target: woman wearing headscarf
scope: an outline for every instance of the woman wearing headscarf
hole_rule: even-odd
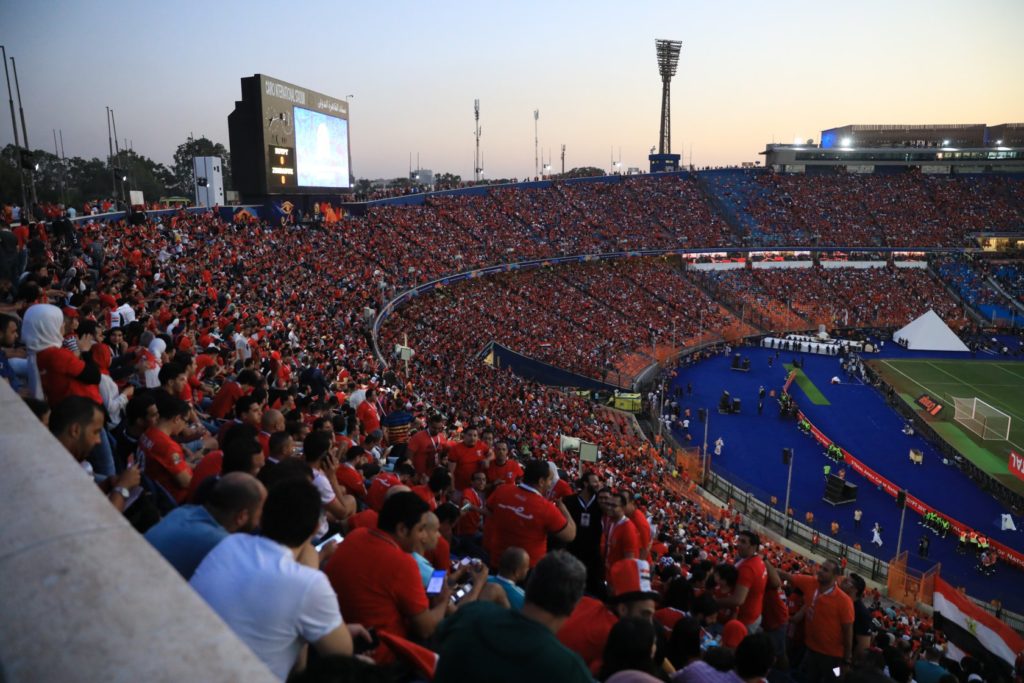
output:
[[[104,404],[99,390],[100,370],[93,364],[90,353],[94,340],[88,336],[79,341],[82,357],[63,346],[64,314],[59,307],[49,304],[34,304],[26,311],[22,328],[22,338],[28,350],[29,370],[29,386],[34,397],[47,400],[52,408],[69,396],[83,396],[92,400],[99,405]]]

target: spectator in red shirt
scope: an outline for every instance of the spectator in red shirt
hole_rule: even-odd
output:
[[[408,463],[401,463],[396,466],[394,473],[381,471],[370,480],[365,503],[373,510],[379,512],[384,502],[386,495],[391,488],[398,485],[411,486],[416,473]]]
[[[650,552],[652,540],[652,533],[649,521],[643,509],[638,506],[639,496],[638,494],[627,495],[628,502],[626,508],[626,514],[636,527],[638,533],[639,547],[639,558],[650,562]]]
[[[452,477],[448,470],[440,466],[435,468],[426,484],[414,486],[410,489],[428,504],[432,512],[440,505],[448,501],[452,492]]]
[[[494,460],[487,468],[486,473],[488,484],[491,489],[502,484],[515,484],[522,476],[523,470],[518,461],[509,458],[509,447],[507,442],[501,441],[494,444]]]
[[[616,563],[609,574],[609,598],[606,604],[590,596],[584,596],[557,634],[559,639],[565,646],[579,654],[594,674],[600,669],[603,652],[610,632],[617,620],[629,618],[640,618],[651,622],[656,609],[657,592],[652,589],[649,564],[645,561],[627,558]]]
[[[746,626],[749,632],[756,632],[760,629],[764,599],[768,578],[768,572],[759,552],[761,542],[758,534],[749,530],[742,530],[736,536],[736,546],[739,559],[735,565],[738,571],[738,575],[735,587],[729,596],[719,601],[720,607],[737,607],[736,618]]]
[[[471,548],[479,546],[482,535],[482,515],[485,502],[484,491],[487,486],[487,478],[485,472],[475,472],[472,478],[472,486],[462,491],[462,500],[461,515],[454,529],[457,551],[464,554],[463,549],[467,547]]]
[[[234,408],[235,401],[260,384],[259,376],[251,370],[242,370],[234,380],[225,381],[215,396],[208,410],[210,416],[217,419],[224,419]]]
[[[359,468],[368,461],[368,457],[364,449],[360,446],[353,446],[347,450],[343,457],[344,461],[336,470],[337,479],[340,484],[345,487],[346,491],[360,501],[364,501],[368,493],[363,475]]]
[[[411,492],[400,491],[389,496],[380,511],[377,529],[360,528],[355,530],[338,546],[325,567],[325,571],[338,596],[341,612],[347,622],[355,622],[403,637],[429,638],[450,608],[451,583],[447,580],[432,607],[428,599],[417,563],[411,554],[423,535],[429,509],[423,500]],[[474,591],[465,601],[474,601],[486,582],[486,571],[473,575]],[[374,655],[380,661],[390,660],[390,654],[378,651]]]
[[[604,529],[601,540],[601,548],[604,559],[606,576],[610,573],[611,567],[617,562],[623,559],[638,558],[640,550],[639,535],[633,522],[626,516],[625,511],[628,498],[626,493],[618,492],[613,492],[606,498]]]
[[[452,445],[448,451],[448,466],[453,476],[455,490],[461,494],[462,490],[470,487],[473,473],[488,467],[494,455],[488,455],[489,449],[485,443],[478,440],[478,431],[476,427],[468,426],[463,432],[463,442]]]
[[[157,401],[159,417],[155,426],[149,428],[139,439],[139,453],[143,461],[145,475],[165,489],[176,503],[182,503],[186,498],[193,475],[192,465],[187,461],[184,450],[173,438],[185,429],[190,411],[188,404],[180,399],[168,396],[160,396]]]
[[[360,403],[356,410],[356,416],[360,423],[364,434],[370,434],[380,429],[382,411],[377,397],[377,392],[375,388],[368,388],[365,393],[365,400]]]
[[[527,462],[521,484],[517,486],[503,486],[496,489],[486,501],[485,544],[492,562],[497,562],[506,547],[515,546],[523,548],[530,556],[531,569],[547,551],[547,540],[549,533],[561,542],[571,542],[576,535],[576,526],[561,499],[553,503],[544,497],[553,484],[553,476],[547,461],[538,459]]]
[[[430,416],[426,428],[413,435],[408,444],[407,449],[410,460],[418,475],[426,477],[441,460],[446,453],[449,443],[443,432],[445,424],[444,417],[435,413]]]

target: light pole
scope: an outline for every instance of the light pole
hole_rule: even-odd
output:
[[[18,170],[21,189],[21,205],[23,213],[26,207],[26,196],[24,182],[24,174],[21,166],[19,136],[17,126],[14,108],[14,102],[10,84],[10,76],[7,64],[6,51],[4,46],[0,46],[0,51],[2,53],[5,69],[5,74],[9,98],[10,112],[14,137],[16,161],[16,166]]]
[[[535,108],[533,114],[535,125],[535,179],[539,174],[539,161],[538,156],[539,152],[538,137],[538,130],[539,110]]]
[[[906,490],[901,490],[898,495],[898,503],[900,499],[902,499],[901,508],[901,514],[900,525],[898,535],[896,554],[897,558],[899,556],[901,549],[904,526],[906,507]]]
[[[702,483],[706,486],[708,471],[708,437],[710,417],[710,412],[705,408],[703,412],[705,417],[704,422],[705,422],[703,444],[703,458],[704,465],[702,475]]]
[[[788,463],[788,468],[787,483],[783,515],[784,520],[783,525],[783,530],[784,536],[788,537],[790,527],[789,508],[791,488],[791,481],[793,465],[793,450],[790,448],[783,449],[784,458]]]
[[[15,81],[15,89],[18,99],[18,104],[25,151],[29,152],[30,148],[28,139],[23,107],[22,100],[20,93],[20,87],[16,64],[14,57],[10,58]],[[38,203],[37,198],[34,177],[35,168],[29,168],[29,173],[31,200],[33,207]]]

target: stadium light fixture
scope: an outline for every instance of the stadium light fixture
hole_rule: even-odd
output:
[[[999,140],[997,140],[996,143],[997,145],[1001,145],[1003,144],[1003,140],[1001,139]]]
[[[942,142],[942,144],[945,148],[945,146],[949,146],[951,140],[945,139]]]
[[[850,147],[852,143],[852,139],[849,137],[844,137],[841,141],[841,146],[846,148]]]

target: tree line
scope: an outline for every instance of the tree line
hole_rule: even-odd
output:
[[[31,160],[35,167],[32,171],[38,202],[74,206],[80,209],[86,201],[112,197],[132,189],[142,191],[146,202],[152,202],[164,197],[175,196],[194,197],[194,183],[191,159],[196,156],[216,156],[222,159],[223,178],[226,190],[233,189],[230,172],[230,154],[223,144],[201,137],[189,139],[177,146],[170,167],[130,150],[123,150],[110,161],[98,158],[67,157],[63,160],[53,153],[40,149],[32,150]],[[0,151],[0,203],[21,204],[21,190],[19,176],[22,158],[13,144],[9,144]],[[24,170],[26,195],[29,196],[28,170]]]

